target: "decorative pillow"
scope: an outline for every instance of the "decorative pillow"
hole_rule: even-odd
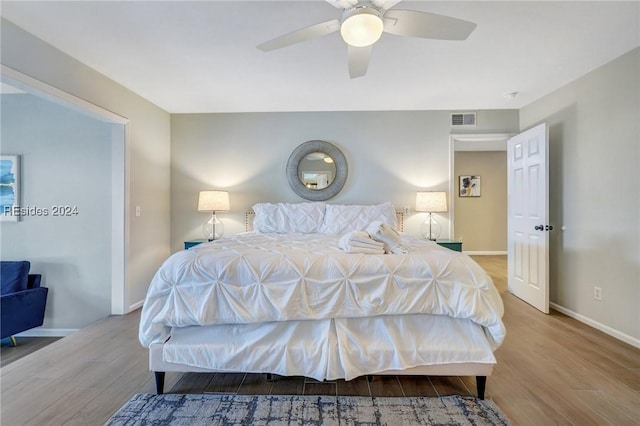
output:
[[[397,230],[397,220],[394,206],[389,202],[376,205],[339,205],[327,204],[325,210],[324,221],[319,231],[320,233],[331,234],[342,234],[353,231],[365,230],[370,223],[374,221],[380,221],[386,224],[392,228]]]
[[[254,205],[253,209],[256,214],[253,223],[254,230],[261,233],[317,233],[323,222],[325,211],[325,203],[321,202],[310,202],[306,203],[279,203],[275,204],[269,203],[259,203]]]
[[[28,281],[28,275],[30,268],[30,262],[26,261],[0,261],[0,274],[1,288],[0,290],[3,295],[25,290],[27,289]]]

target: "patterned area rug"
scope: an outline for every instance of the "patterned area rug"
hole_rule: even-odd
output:
[[[511,425],[510,421],[492,401],[458,396],[436,398],[422,397],[400,397],[306,396],[258,396],[207,394],[167,394],[163,395],[137,394],[107,421],[107,426],[124,425],[330,425]]]

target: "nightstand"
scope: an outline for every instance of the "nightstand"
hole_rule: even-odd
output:
[[[195,240],[185,241],[184,244],[184,248],[185,250],[193,247],[198,245],[202,243],[208,242],[208,240],[206,239],[193,239]]]
[[[462,252],[462,242],[458,241],[448,240],[438,240],[435,242],[439,245],[455,251]]]

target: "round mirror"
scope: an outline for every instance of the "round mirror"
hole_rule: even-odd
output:
[[[333,181],[336,175],[336,170],[335,161],[327,154],[320,152],[315,152],[308,155],[301,160],[298,165],[298,179],[308,188],[314,190],[320,190],[328,187]]]
[[[289,158],[286,171],[289,184],[296,194],[307,200],[316,201],[328,200],[338,194],[346,182],[347,172],[347,164],[344,155],[337,147],[326,141],[314,140],[303,143],[295,149]]]

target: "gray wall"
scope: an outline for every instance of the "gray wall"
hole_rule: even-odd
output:
[[[545,121],[549,129],[550,155],[550,210],[551,222],[557,229],[551,233],[550,291],[551,301],[571,311],[636,339],[640,338],[640,169],[640,50],[638,48],[543,98],[523,108],[520,113],[520,125],[523,130]],[[593,300],[593,286],[602,287],[602,301]],[[564,232],[559,229],[563,225],[567,227]]]
[[[323,112],[287,113],[197,114],[171,115],[171,154],[171,247],[173,251],[180,250],[185,239],[202,238],[201,226],[208,216],[196,211],[198,191],[206,189],[227,189],[230,193],[231,212],[218,214],[228,234],[244,231],[244,212],[257,202],[303,202],[289,187],[285,173],[288,157],[297,146],[308,140],[321,139],[333,143],[343,151],[349,166],[347,182],[341,193],[329,202],[336,203],[377,203],[389,200],[400,210],[405,204],[415,208],[415,191],[429,189],[448,190],[450,179],[450,111],[405,112]],[[518,128],[518,110],[478,111],[478,128],[468,129],[468,133],[490,133],[515,132]],[[405,220],[405,231],[420,236],[420,225],[426,218],[426,213],[413,213]],[[442,238],[448,238],[449,216],[447,212],[437,217],[443,227]]]
[[[449,111],[403,112],[204,114],[172,116],[98,73],[2,19],[1,32],[1,63],[130,119],[130,145],[128,149],[129,180],[127,190],[131,208],[126,212],[129,234],[126,299],[132,304],[142,299],[153,273],[170,252],[180,249],[184,239],[201,237],[201,224],[207,218],[196,211],[197,191],[210,188],[227,188],[231,193],[231,212],[219,215],[227,224],[228,234],[244,230],[244,211],[258,201],[301,201],[288,187],[284,171],[288,156],[298,144],[311,139],[325,139],[338,145],[346,155],[350,168],[346,188],[331,202],[368,203],[390,200],[398,207],[415,204],[415,191],[425,189],[449,189]],[[466,133],[510,133],[545,121],[550,125],[551,157],[551,213],[554,224],[567,226],[567,231],[552,233],[551,288],[552,300],[563,307],[636,339],[640,338],[639,296],[640,290],[640,164],[638,118],[640,114],[639,49],[599,69],[522,109],[518,124],[518,111],[479,111],[478,122],[482,125]],[[418,235],[423,214],[412,214],[407,220],[406,231]],[[603,301],[593,301],[594,285],[603,287]],[[133,206],[141,205],[143,216],[135,218]],[[450,219],[446,213],[440,220],[446,229]],[[78,309],[92,310],[88,305]]]
[[[2,20],[0,25],[1,37],[1,63],[6,66],[129,119],[129,144],[127,148],[127,165],[129,175],[126,190],[130,208],[124,213],[128,231],[128,243],[124,261],[127,269],[126,284],[124,299],[127,307],[134,306],[143,299],[150,281],[158,267],[169,254],[169,244],[170,128],[170,117],[168,113],[67,55],[22,30],[6,20]],[[136,217],[133,209],[137,205],[142,207],[142,217]],[[91,310],[91,306],[85,306],[78,309]],[[61,231],[59,238],[64,239],[66,235]]]
[[[507,252],[507,160],[506,151],[457,151],[455,155],[454,165],[455,169],[454,175],[456,180],[454,184],[455,192],[452,196],[455,218],[455,233],[454,240],[463,240],[463,250],[474,252]],[[458,197],[459,184],[458,177],[462,175],[479,175],[481,179],[481,197]]]
[[[111,125],[86,116],[56,104],[28,94],[1,95],[1,154],[21,154],[21,207],[35,207],[48,210],[48,215],[23,216],[20,222],[2,222],[1,253],[3,260],[29,260],[32,265],[31,272],[43,274],[43,285],[49,288],[44,328],[62,330],[75,329],[109,315],[111,307],[110,233],[111,215]],[[61,205],[77,207],[77,216],[53,216],[53,207]]]

